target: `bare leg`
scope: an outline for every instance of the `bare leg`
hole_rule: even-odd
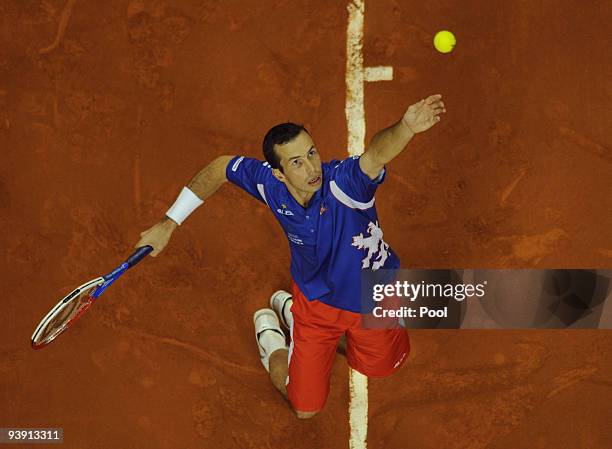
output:
[[[346,335],[342,335],[338,343],[336,351],[339,354],[346,356]]]
[[[287,398],[286,381],[288,374],[288,349],[278,349],[270,355],[269,362],[269,372],[272,383],[277,390],[282,394],[285,399]],[[340,339],[337,349],[337,353],[346,356],[346,338],[344,334]]]
[[[284,348],[276,350],[269,355],[269,373],[271,381],[274,386],[287,401],[288,399],[286,384],[288,373],[288,350]],[[291,312],[292,301],[290,299],[279,309],[278,305],[275,309],[278,314],[289,327],[293,329],[293,316]],[[314,417],[318,412],[306,412],[293,409],[297,417],[302,419]],[[343,334],[338,344],[337,352],[345,355],[346,339]],[[292,408],[294,407],[290,404]]]
[[[271,380],[274,386],[283,396],[287,400],[286,380],[288,373],[288,350],[284,349],[279,349],[271,354],[269,359],[270,375]],[[307,419],[314,416],[319,412],[303,412],[293,409],[299,419]]]
[[[270,355],[269,362],[269,372],[272,383],[277,390],[282,394],[285,399],[287,399],[286,382],[288,371],[288,349],[278,349]]]
[[[269,372],[272,383],[279,392],[287,399],[286,385],[286,381],[288,373],[288,349],[278,349],[270,355],[269,362]],[[337,353],[346,356],[346,336],[342,334],[337,347]]]

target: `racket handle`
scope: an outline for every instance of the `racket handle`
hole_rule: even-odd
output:
[[[128,268],[130,268],[138,263],[152,251],[153,251],[153,247],[149,245],[147,245],[138,248],[126,261]]]

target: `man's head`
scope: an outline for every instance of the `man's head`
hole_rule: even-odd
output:
[[[267,132],[263,142],[264,157],[271,166],[275,177],[289,186],[303,192],[316,192],[322,186],[322,171],[320,158],[310,134],[303,126],[292,123],[284,123],[275,126]]]

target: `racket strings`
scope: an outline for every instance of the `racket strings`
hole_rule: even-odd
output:
[[[91,288],[84,290],[74,297],[67,303],[57,309],[55,313],[50,316],[46,323],[41,329],[37,336],[35,343],[41,343],[50,341],[70,326],[82,315],[90,308],[94,301],[90,296],[96,286],[92,286]]]

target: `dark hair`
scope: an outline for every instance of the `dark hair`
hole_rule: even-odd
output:
[[[282,172],[282,168],[280,164],[280,159],[278,155],[274,150],[274,145],[281,145],[291,141],[302,131],[308,132],[304,126],[289,122],[276,125],[267,132],[263,140],[263,151],[264,157],[271,167],[278,169]]]

